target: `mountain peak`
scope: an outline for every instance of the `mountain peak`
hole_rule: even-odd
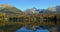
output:
[[[31,14],[40,13],[37,11],[38,9],[34,7],[30,9],[26,9],[25,13]]]
[[[0,6],[12,6],[9,4],[0,4]]]
[[[0,4],[0,8],[11,7],[15,7],[9,4]]]

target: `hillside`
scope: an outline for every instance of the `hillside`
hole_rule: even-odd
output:
[[[22,11],[13,6],[12,6],[8,4],[1,4],[0,7],[0,12],[10,15],[8,14],[17,14],[21,12],[22,12]]]

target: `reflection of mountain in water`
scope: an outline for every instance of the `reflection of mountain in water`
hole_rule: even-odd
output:
[[[34,31],[35,30],[29,30],[24,27],[21,28],[15,32],[49,32],[49,30],[45,29],[38,29]]]

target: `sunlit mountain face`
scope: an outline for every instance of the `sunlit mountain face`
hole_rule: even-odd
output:
[[[22,12],[22,11],[15,7],[9,4],[0,4],[0,12],[10,15],[11,14],[17,14],[21,12]]]
[[[47,9],[53,13],[60,13],[60,6],[56,6],[54,7],[49,8]]]

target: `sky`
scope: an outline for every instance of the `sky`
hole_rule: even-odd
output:
[[[29,9],[35,7],[38,9],[47,9],[48,7],[59,6],[60,4],[60,0],[0,0],[0,4],[9,4],[18,8],[19,9],[23,10],[23,11],[27,9]]]

